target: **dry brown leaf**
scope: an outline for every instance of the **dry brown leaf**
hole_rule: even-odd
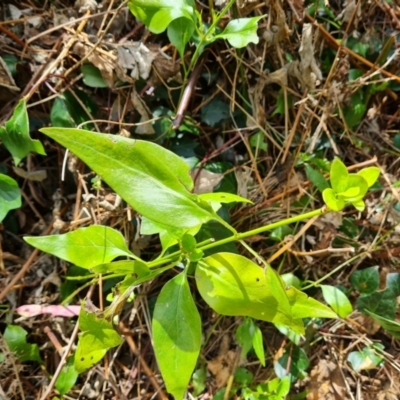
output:
[[[27,179],[33,181],[42,181],[47,178],[47,172],[46,170],[42,170],[26,171],[23,169],[19,167],[13,167],[13,171],[19,176],[25,179]]]
[[[148,47],[156,54],[153,64],[153,70],[151,74],[150,78],[147,82],[149,86],[156,87],[164,82],[168,82],[170,79],[174,79],[178,83],[182,83],[182,78],[180,72],[180,62],[175,61],[171,58],[160,52],[158,46],[153,45]]]
[[[307,400],[341,400],[346,399],[346,385],[338,365],[331,361],[325,360],[320,360],[318,364],[312,369],[307,387],[308,392],[307,396]]]
[[[207,369],[215,376],[216,384],[218,388],[225,386],[232,371],[235,363],[236,355],[235,351],[230,350],[226,354],[218,356],[218,357],[208,362]]]

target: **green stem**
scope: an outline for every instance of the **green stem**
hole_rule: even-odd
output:
[[[242,233],[238,233],[227,238],[216,241],[213,239],[209,239],[198,244],[196,249],[205,250],[229,243],[242,240],[249,237],[275,229],[282,226],[302,221],[308,219],[310,219],[316,216],[322,215],[330,211],[325,207],[319,209],[303,214],[302,214],[266,225],[259,228],[255,229]],[[181,255],[181,251],[177,251],[147,264],[149,268],[153,268],[164,264],[172,261]]]

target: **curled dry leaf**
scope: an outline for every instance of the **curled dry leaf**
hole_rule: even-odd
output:
[[[202,169],[198,175],[199,168],[198,170],[197,168],[191,171],[191,175],[193,179],[197,179],[195,181],[194,193],[198,194],[207,193],[211,193],[216,186],[220,183],[223,178],[224,174],[215,173]]]
[[[36,181],[40,182],[47,178],[47,172],[46,170],[42,170],[26,171],[23,169],[19,167],[13,167],[13,171],[19,176],[25,179],[31,180],[32,181]]]
[[[137,134],[154,134],[155,132],[154,128],[151,122],[145,122],[151,120],[151,112],[148,108],[143,100],[134,89],[131,94],[131,99],[134,109],[139,113],[140,117],[140,121],[141,125],[137,126],[135,132]]]
[[[220,388],[224,386],[227,382],[231,373],[232,373],[236,358],[236,353],[231,350],[225,354],[221,355],[214,359],[208,362],[207,369],[215,376],[216,382],[217,387]]]

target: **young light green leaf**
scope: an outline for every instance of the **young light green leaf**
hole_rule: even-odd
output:
[[[328,208],[333,211],[340,211],[345,207],[345,203],[343,199],[338,199],[333,189],[329,188],[327,188],[322,192],[323,199]]]
[[[248,259],[240,255],[228,253],[218,253],[205,258],[199,263],[196,269],[196,283],[200,294],[209,306],[222,315],[237,316],[246,316],[271,322],[275,317],[278,311],[278,302],[272,294],[270,288],[266,286],[265,274],[263,269]]]
[[[115,330],[112,323],[94,313],[87,311],[83,304],[79,317],[79,325],[81,333],[75,355],[74,364],[75,370],[79,373],[84,372],[102,359],[108,350],[121,344],[123,340],[119,334]]]
[[[164,285],[158,297],[154,311],[152,325],[154,348],[158,364],[168,392],[172,394],[177,400],[183,399],[185,393],[199,356],[201,344],[201,322],[199,314],[191,294],[187,280],[186,274],[182,272]]]
[[[7,325],[7,326],[4,332],[3,337],[9,348],[18,358],[21,362],[30,361],[36,361],[40,363],[43,363],[39,353],[39,348],[37,344],[33,344],[27,343],[26,339],[27,333],[24,329],[19,326],[15,325]]]
[[[259,16],[261,17],[244,18],[240,18],[231,20],[225,28],[223,32],[215,37],[215,39],[226,39],[230,45],[236,48],[241,48],[247,46],[251,42],[256,44],[259,42],[259,38],[257,34],[258,21],[265,16]]]
[[[349,300],[345,294],[339,289],[333,286],[327,285],[321,285],[321,287],[324,299],[341,318],[345,318],[353,312],[353,308]]]
[[[368,187],[370,187],[378,180],[380,173],[380,169],[377,167],[368,167],[361,170],[356,174],[360,176],[361,176],[366,180]]]
[[[193,182],[189,175],[189,167],[184,160],[164,148],[148,141],[134,140],[117,135],[102,134],[88,131],[69,128],[43,128],[42,132],[69,149],[89,166],[129,204],[137,211],[150,219],[165,225],[181,228],[192,228],[213,219],[220,219],[209,205],[190,192],[193,187]]]
[[[348,177],[349,173],[346,167],[341,160],[337,157],[335,157],[331,164],[330,175],[330,181],[333,189],[335,193],[339,193],[344,191],[346,189],[347,185],[344,189],[343,186],[343,181]]]
[[[131,258],[136,258],[133,254],[127,247],[124,238],[121,233],[107,226],[93,225],[86,228],[80,228],[72,232],[64,234],[34,237],[23,237],[26,242],[42,251],[49,253],[83,268],[89,269],[102,264],[107,263],[119,256],[127,256]]]
[[[337,318],[337,315],[328,307],[313,298],[309,297],[303,292],[293,287],[291,287],[286,290],[292,309],[293,318],[300,318],[298,319],[307,318]]]
[[[189,41],[193,33],[195,28],[193,20],[183,17],[174,20],[170,23],[167,30],[167,34],[170,41],[177,49],[182,60],[184,58],[186,45]]]
[[[8,212],[9,211],[21,207],[21,192],[19,188],[18,184],[15,180],[8,176],[4,174],[0,174],[0,223],[4,219]]]
[[[46,155],[43,146],[39,140],[31,140],[29,132],[29,121],[26,106],[26,101],[22,98],[15,108],[12,116],[5,124],[5,128],[0,127],[0,138],[7,149],[13,157],[14,162],[16,166],[31,152],[34,152],[42,155]]]
[[[185,18],[191,20],[194,27],[195,19],[194,8],[185,0],[130,0],[128,6],[133,15],[146,25],[146,26],[151,32],[156,34],[164,32],[170,24],[173,21],[179,18]]]
[[[347,360],[352,366],[355,371],[358,372],[362,370],[368,370],[376,368],[382,363],[384,359],[382,355],[376,352],[373,346],[365,347],[360,351],[351,352],[348,356]],[[379,350],[383,351],[383,347],[381,344]]]

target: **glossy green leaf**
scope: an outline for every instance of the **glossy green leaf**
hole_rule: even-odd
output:
[[[170,41],[177,49],[182,60],[184,58],[186,45],[189,41],[195,29],[194,21],[185,17],[181,17],[173,20],[169,25],[167,30],[167,34]]]
[[[333,211],[340,211],[345,207],[345,203],[343,199],[338,199],[335,193],[332,188],[328,188],[323,191],[322,196],[323,194],[323,199],[328,208]]]
[[[137,277],[142,277],[150,273],[150,270],[144,262],[139,260],[122,260],[108,263],[100,264],[92,267],[93,272],[105,274],[106,273],[111,273],[135,275]]]
[[[396,297],[400,296],[400,274],[398,273],[388,273],[386,277],[386,284],[388,289],[392,292],[394,297]]]
[[[361,176],[354,174],[350,174],[342,180],[339,185],[342,191],[336,191],[337,197],[341,198],[345,201],[351,202],[362,199],[362,197],[366,194],[368,190],[368,186],[366,180]]]
[[[372,293],[378,290],[380,282],[379,270],[379,266],[375,266],[371,267],[365,268],[364,269],[353,272],[350,277],[350,281],[353,287],[361,293],[366,294]]]
[[[29,132],[29,121],[26,106],[26,101],[22,98],[15,108],[12,117],[5,123],[5,127],[0,127],[0,139],[12,156],[16,166],[31,152],[37,153],[42,155],[46,155],[43,146],[39,140],[31,140]]]
[[[364,211],[365,207],[365,202],[362,200],[358,200],[356,201],[352,201],[351,203],[357,210],[361,212]]]
[[[42,251],[49,253],[74,264],[80,267],[88,269],[111,261],[118,256],[126,256],[136,258],[133,254],[127,247],[124,238],[121,233],[107,226],[93,225],[86,228],[80,228],[72,232],[64,234],[34,237],[23,237],[26,242]]]
[[[87,311],[83,305],[79,317],[79,325],[81,332],[75,355],[74,366],[77,372],[81,373],[85,371],[101,360],[109,349],[117,346],[123,342],[122,338],[115,330],[112,323],[104,318],[96,315],[96,313]]]
[[[168,392],[172,394],[176,399],[183,399],[185,393],[198,359],[201,345],[201,322],[199,314],[191,294],[187,280],[186,274],[182,272],[164,285],[158,297],[154,311],[152,327],[154,348],[158,364]]]
[[[183,0],[131,0],[128,4],[130,10],[134,16],[144,23],[149,30],[153,33],[161,33],[165,31],[171,22],[179,18],[185,18],[193,21],[194,25],[194,9],[187,1]]]
[[[52,126],[57,127],[64,127],[68,128],[77,126],[74,120],[67,107],[66,101],[61,94],[60,96],[56,98],[51,109],[50,115],[50,119]]]
[[[307,177],[318,190],[322,193],[325,189],[329,188],[329,184],[326,178],[318,171],[312,168],[310,165],[306,164],[305,169]]]
[[[185,161],[171,152],[151,142],[130,139],[117,135],[102,134],[78,129],[45,128],[41,131],[69,149],[86,163],[92,169],[130,205],[137,211],[150,219],[165,225],[181,228],[192,228],[212,219],[219,219],[209,205],[190,192],[193,187],[193,182],[189,175],[189,168]]]
[[[341,290],[336,287],[328,285],[321,285],[321,287],[324,299],[341,318],[345,318],[353,312],[353,308],[349,300],[345,294]]]
[[[368,187],[370,187],[378,180],[380,173],[380,169],[377,167],[369,167],[361,170],[356,174],[360,176],[361,176],[366,180]]]
[[[258,22],[263,16],[258,17],[246,18],[240,18],[231,20],[225,28],[223,32],[215,37],[215,39],[226,39],[230,45],[236,48],[241,48],[246,46],[251,42],[256,44],[259,42],[259,38],[257,34]]]
[[[39,353],[39,348],[37,344],[33,344],[27,343],[26,337],[28,332],[19,326],[8,324],[4,332],[3,337],[8,347],[17,357],[21,362],[30,361],[35,361],[41,363],[43,363]]]
[[[301,281],[298,277],[291,273],[287,273],[282,275],[281,276],[285,284],[285,286],[293,286],[298,289],[300,290],[302,285]]]
[[[75,384],[77,380],[79,375],[74,366],[74,361],[75,355],[68,358],[67,362],[62,369],[59,375],[55,384],[55,387],[62,397],[66,394],[72,389]]]
[[[0,222],[2,221],[10,210],[15,209],[21,207],[21,192],[17,182],[10,177],[4,174],[0,174]]]
[[[284,240],[286,236],[294,234],[293,233],[293,229],[288,225],[284,225],[273,229],[270,233],[269,238],[276,241],[280,242]]]

